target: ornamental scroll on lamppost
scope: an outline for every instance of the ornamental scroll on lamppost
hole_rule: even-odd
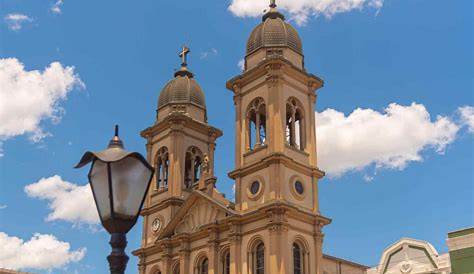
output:
[[[124,146],[118,135],[118,125],[115,128],[115,135],[109,143],[107,149],[99,152],[86,152],[78,163],[75,168],[80,168],[92,162],[88,177],[102,225],[111,235],[110,245],[112,246],[112,252],[107,258],[109,262],[110,270],[110,274],[124,274],[129,257],[125,253],[125,248],[127,244],[126,238],[126,234],[135,224],[139,215],[153,176],[154,170],[142,155],[137,152],[129,152],[124,150]]]

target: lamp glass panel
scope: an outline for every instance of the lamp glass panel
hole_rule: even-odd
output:
[[[107,164],[99,160],[95,160],[93,165],[91,169],[90,176],[90,181],[96,203],[98,209],[99,215],[102,221],[111,219],[111,214],[109,192],[108,179],[107,168]]]
[[[123,219],[128,219],[133,220],[138,215],[142,201],[144,197],[152,172],[139,160],[133,157],[128,157],[117,162],[111,163],[112,186],[114,207],[114,213],[116,217]]]

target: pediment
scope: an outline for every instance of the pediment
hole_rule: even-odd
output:
[[[202,227],[209,224],[218,222],[226,217],[226,212],[210,202],[203,199],[199,199],[190,209],[177,226],[176,225],[175,232],[176,234],[185,233],[192,233],[198,231]]]
[[[384,251],[380,264],[379,273],[388,274],[405,274],[424,273],[427,271],[433,271],[438,268],[437,261],[438,253],[429,243],[418,240],[405,238],[392,245]]]
[[[158,237],[157,240],[168,237],[172,237],[174,234],[191,233],[197,232],[201,228],[206,225],[219,222],[229,216],[237,215],[238,213],[233,210],[230,202],[224,203],[228,200],[219,199],[199,190],[193,190],[176,214],[164,229]]]

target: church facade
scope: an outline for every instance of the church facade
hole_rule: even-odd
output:
[[[216,188],[217,179],[214,175],[214,155],[216,141],[223,133],[208,123],[204,93],[187,66],[188,50],[185,46],[180,54],[182,66],[160,92],[155,124],[140,133],[147,141],[147,160],[157,169],[142,211],[144,219],[141,248],[133,252],[139,259],[139,274],[323,274],[333,268],[341,270],[342,264],[354,274],[365,273],[366,267],[322,254],[323,236],[322,228],[332,221],[320,213],[318,201],[318,182],[324,175],[317,165],[314,105],[317,98],[317,90],[323,86],[323,80],[305,70],[301,39],[296,31],[272,3],[259,24],[251,33],[247,43],[244,71],[227,82],[226,87],[234,94],[235,122],[235,169],[228,174],[235,182],[235,202],[228,201]]]

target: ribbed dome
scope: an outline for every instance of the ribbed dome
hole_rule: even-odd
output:
[[[251,33],[247,43],[246,55],[248,55],[263,47],[288,47],[301,54],[302,54],[302,42],[296,30],[289,24],[284,21],[284,16],[275,10],[272,10],[263,16],[263,22],[256,26],[255,28]]]
[[[183,104],[189,103],[194,104],[205,109],[206,108],[205,101],[204,93],[198,83],[192,78],[192,74],[185,74],[176,73],[175,78],[169,81],[162,90],[159,96],[158,109],[168,104],[177,103]]]

